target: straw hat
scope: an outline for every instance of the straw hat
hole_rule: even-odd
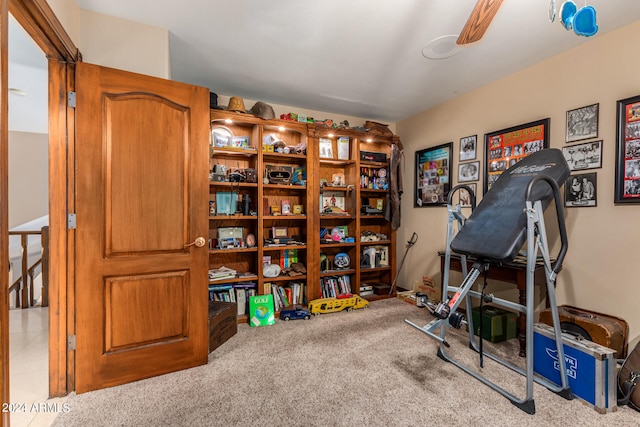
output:
[[[245,107],[244,105],[243,98],[234,96],[230,98],[229,103],[227,109],[229,111],[239,112],[246,113]]]

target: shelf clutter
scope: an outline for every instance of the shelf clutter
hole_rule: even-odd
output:
[[[347,123],[335,124],[329,120],[317,121],[289,113],[280,119],[263,119],[252,115],[212,109],[211,120],[209,230],[209,298],[215,300],[236,302],[239,322],[249,321],[246,315],[250,296],[272,295],[275,311],[294,305],[305,305],[314,299],[346,293],[360,294],[370,300],[389,297],[388,290],[395,276],[395,232],[384,215],[389,203],[389,168],[392,145],[398,141],[386,125],[370,122],[359,128],[350,128]],[[386,294],[375,292],[386,286]]]

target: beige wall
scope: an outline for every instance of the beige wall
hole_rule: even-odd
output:
[[[85,62],[162,78],[169,78],[170,74],[169,59],[169,48],[168,31],[164,29],[150,26],[127,20],[80,9],[80,26],[78,46],[82,53]]]
[[[79,8],[74,0],[49,0],[49,4],[59,20],[82,54],[85,62],[162,78],[170,78],[169,49],[168,30],[139,23],[107,15],[96,13]]]
[[[446,207],[413,208],[415,151],[448,142],[454,141],[454,184],[457,179],[457,152],[460,138],[477,133],[479,142],[478,160],[484,159],[483,134],[543,118],[550,117],[550,145],[556,149],[565,146],[566,111],[595,103],[600,104],[599,139],[603,139],[603,168],[592,170],[597,173],[597,207],[564,209],[569,236],[569,250],[557,282],[558,303],[572,305],[622,317],[630,323],[630,339],[635,341],[640,333],[640,311],[637,304],[640,293],[640,282],[636,270],[640,256],[635,250],[640,237],[640,227],[637,222],[640,212],[640,206],[613,206],[616,133],[616,100],[640,94],[637,70],[640,66],[640,57],[629,53],[636,51],[635,35],[640,31],[639,21],[622,29],[593,38],[578,47],[425,112],[398,123],[397,130],[405,146],[406,166],[404,173],[405,193],[402,202],[403,222],[398,234],[399,257],[404,251],[404,245],[414,230],[421,238],[409,253],[398,281],[399,285],[410,284],[424,274],[439,277],[439,263],[436,252],[444,249],[447,218]],[[481,195],[482,177],[477,189]]]
[[[16,226],[48,214],[48,135],[38,133],[16,132],[9,132],[9,228]]]

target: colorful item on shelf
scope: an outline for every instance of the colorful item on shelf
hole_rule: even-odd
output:
[[[334,258],[334,264],[336,268],[341,269],[348,269],[350,266],[350,258],[348,254],[343,252],[336,254]]]

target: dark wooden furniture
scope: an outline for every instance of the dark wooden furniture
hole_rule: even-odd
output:
[[[526,264],[516,263],[503,263],[501,264],[493,264],[489,267],[487,278],[494,280],[515,284],[519,292],[519,304],[526,305]],[[519,327],[518,337],[520,349],[518,354],[522,357],[526,357],[526,337],[525,333],[526,327],[526,317],[523,313],[519,313],[518,327]],[[544,267],[541,265],[537,265],[534,274],[534,285],[541,285],[545,286],[546,282]],[[462,268],[461,257],[456,254],[452,254],[450,261],[450,270],[461,272]],[[444,276],[445,252],[437,252],[440,258],[441,280],[441,286],[443,285],[442,281]],[[471,269],[474,260],[467,258],[467,272]]]

